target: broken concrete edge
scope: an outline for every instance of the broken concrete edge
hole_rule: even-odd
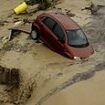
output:
[[[30,33],[23,30],[13,28],[9,28],[10,31],[11,29],[11,32],[8,38],[9,41],[13,39],[14,36],[21,33],[22,32],[27,34],[31,34]]]
[[[1,66],[0,67],[0,84],[7,85],[12,85],[19,86],[20,80],[20,78],[19,69],[15,68],[8,68]]]

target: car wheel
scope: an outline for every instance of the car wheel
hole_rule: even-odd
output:
[[[31,37],[33,40],[37,40],[38,38],[38,31],[35,29],[31,31]]]

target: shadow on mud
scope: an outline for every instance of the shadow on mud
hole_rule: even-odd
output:
[[[14,68],[10,69],[11,68],[7,68],[0,66],[0,84],[10,85],[14,85],[18,87],[19,85],[20,78],[19,77],[19,70]]]

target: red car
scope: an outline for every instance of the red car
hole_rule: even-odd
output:
[[[91,45],[90,45],[86,36],[82,30],[79,25],[70,18],[67,16],[60,13],[44,13],[40,15],[39,15],[36,20],[33,21],[32,25],[31,38],[35,40],[39,38],[51,49],[61,54],[66,55],[71,58],[74,59],[80,58],[81,59],[86,58],[93,54],[94,51]]]

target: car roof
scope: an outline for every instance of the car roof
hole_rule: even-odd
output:
[[[45,16],[49,16],[53,18],[54,19],[55,19],[60,23],[61,23],[66,30],[73,29],[79,29],[80,28],[79,25],[68,16],[61,13],[58,13],[52,12],[50,13],[44,13]]]

